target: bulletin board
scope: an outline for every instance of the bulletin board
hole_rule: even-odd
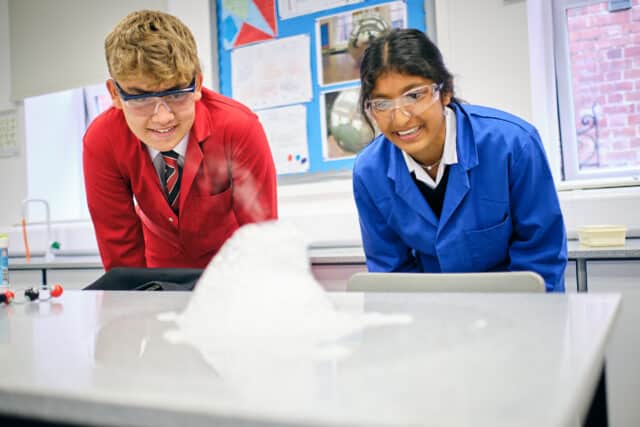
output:
[[[279,177],[320,177],[351,170],[356,154],[373,136],[359,112],[359,63],[368,39],[391,29],[403,27],[425,30],[425,0],[213,0],[216,7],[220,92],[245,104],[258,114],[270,144]]]

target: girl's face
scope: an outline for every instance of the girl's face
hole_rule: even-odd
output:
[[[440,159],[443,150],[445,137],[445,125],[444,108],[451,101],[451,93],[441,93],[441,87],[429,79],[419,76],[388,72],[378,77],[367,104],[367,112],[375,121],[381,132],[396,146],[411,156],[420,163],[426,165],[431,164]]]

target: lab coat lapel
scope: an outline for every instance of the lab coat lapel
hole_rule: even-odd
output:
[[[457,164],[446,166],[450,168],[449,173],[448,181],[445,193],[445,198],[440,219],[440,229],[444,228],[447,222],[464,199],[470,188],[470,186],[467,171],[459,162]]]
[[[442,212],[441,213],[439,231],[444,228],[464,199],[470,189],[469,175],[469,171],[478,164],[478,159],[476,143],[474,137],[471,121],[464,109],[460,104],[450,104],[456,114],[456,146],[458,163],[447,166],[450,168],[449,175]]]
[[[398,148],[389,143],[391,152],[390,155],[389,167],[387,171],[387,175],[395,184],[395,192],[407,205],[426,221],[434,227],[438,227],[438,221],[432,210],[429,206],[418,188],[415,184],[408,170],[402,154]]]

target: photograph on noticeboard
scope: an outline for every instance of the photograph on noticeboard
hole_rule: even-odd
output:
[[[221,30],[219,34],[223,47],[227,50],[254,43],[275,38],[278,36],[275,0],[225,0],[220,3],[221,25]]]
[[[406,12],[406,5],[402,0],[390,3],[366,8],[358,9],[335,15],[324,17],[316,20],[316,34],[318,58],[317,62],[319,75],[318,80],[322,86],[359,80],[359,69],[363,54],[370,41],[396,28],[406,28],[407,23]]]
[[[345,89],[325,92],[321,94],[322,140],[323,157],[324,161],[352,158],[373,139],[374,133],[369,127],[360,111],[359,102],[360,87],[353,87]]]

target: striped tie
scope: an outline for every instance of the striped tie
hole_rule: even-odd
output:
[[[167,196],[168,203],[175,213],[178,213],[179,197],[182,169],[178,162],[179,155],[174,151],[161,152],[165,163],[163,178],[165,189]]]

